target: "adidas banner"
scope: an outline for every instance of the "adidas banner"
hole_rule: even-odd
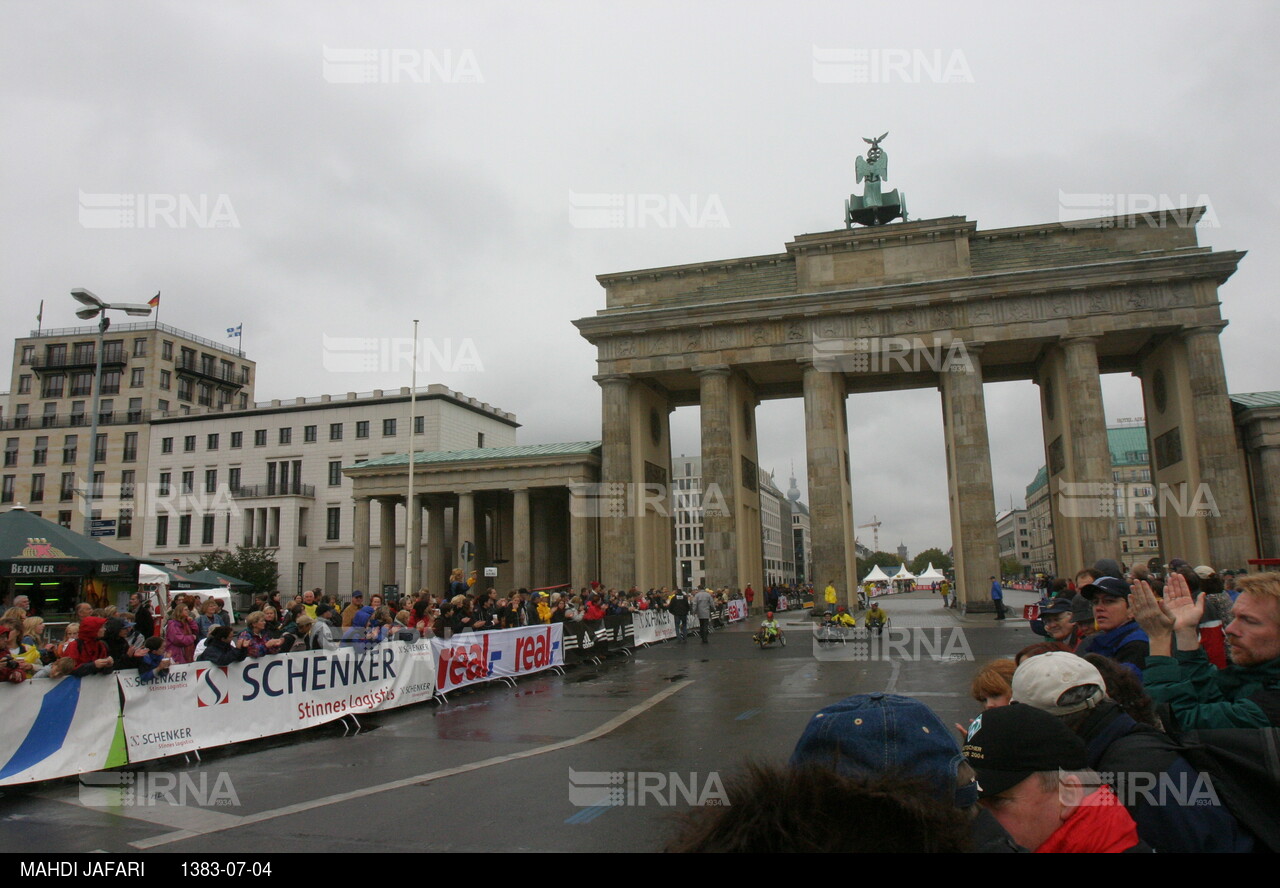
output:
[[[0,785],[19,784],[77,774],[125,764],[123,744],[119,735],[119,713],[117,683],[114,675],[70,676],[59,679],[37,679],[3,687],[5,743],[0,744]]]

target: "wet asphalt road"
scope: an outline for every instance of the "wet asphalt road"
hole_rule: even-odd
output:
[[[781,614],[789,645],[761,651],[749,640],[759,617],[713,634],[710,644],[666,642],[596,666],[571,667],[566,676],[546,675],[524,680],[514,689],[499,684],[451,695],[448,705],[419,705],[363,718],[363,733],[345,736],[339,725],[205,752],[203,763],[170,760],[148,763],[145,770],[175,772],[233,789],[237,805],[211,807],[158,805],[106,808],[83,804],[76,781],[51,782],[0,794],[0,850],[25,852],[132,851],[149,850],[187,853],[562,851],[659,850],[672,834],[688,795],[713,797],[721,782],[747,759],[783,763],[813,712],[849,694],[884,691],[918,697],[950,725],[977,713],[967,689],[977,665],[1038,640],[1016,614],[1034,595],[1008,591],[1011,619],[998,624],[990,614],[962,618],[925,592],[885,600],[896,647],[884,642],[815,646],[807,615]],[[610,775],[621,772],[620,804],[607,804]],[[685,791],[672,786],[670,773],[680,774]]]

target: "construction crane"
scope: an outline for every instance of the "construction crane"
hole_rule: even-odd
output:
[[[857,529],[867,528],[868,527],[873,528],[873,551],[879,551],[878,536],[878,531],[882,523],[879,521],[877,516],[873,515],[873,522],[866,524],[857,526]]]

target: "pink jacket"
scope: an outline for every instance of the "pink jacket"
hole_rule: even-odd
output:
[[[166,654],[176,664],[192,663],[194,659],[194,650],[199,630],[197,624],[189,618],[185,621],[172,619],[166,621],[164,633]]]

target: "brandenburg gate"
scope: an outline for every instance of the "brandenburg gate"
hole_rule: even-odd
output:
[[[1142,380],[1154,486],[1211,492],[1217,515],[1166,514],[1158,518],[1164,552],[1198,563],[1239,566],[1255,553],[1243,461],[1237,450],[1218,334],[1224,326],[1218,292],[1244,254],[1198,246],[1194,225],[1204,211],[1193,209],[981,231],[964,216],[897,222],[796,236],[780,253],[602,275],[606,308],[574,323],[597,350],[603,409],[602,482],[646,490],[667,489],[671,481],[670,413],[679,405],[701,406],[702,488],[714,482],[722,495],[704,517],[707,582],[713,588],[763,584],[755,409],[763,399],[803,397],[815,582],[819,591],[832,579],[844,599],[856,583],[850,475],[861,463],[848,449],[850,394],[929,387],[939,390],[957,583],[966,608],[989,609],[989,577],[999,572],[990,448],[983,383],[1032,379],[1039,387],[1045,456],[1050,476],[1058,575],[1068,575],[1102,557],[1119,558],[1100,373],[1130,372]],[[672,510],[649,493],[637,512],[600,518],[601,580],[608,586],[647,588],[675,583]]]

